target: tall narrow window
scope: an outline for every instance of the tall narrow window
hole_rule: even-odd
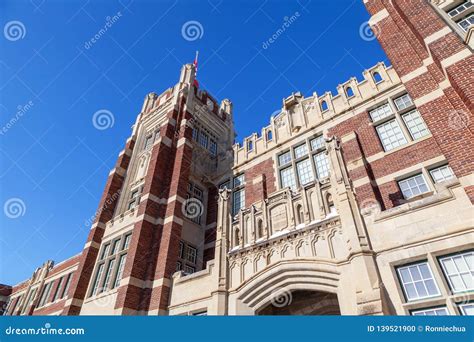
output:
[[[123,271],[125,264],[127,254],[124,254],[120,256],[119,260],[119,264],[114,281],[113,285],[113,289],[114,288],[118,287],[122,278],[123,272]]]
[[[243,189],[238,190],[234,191],[233,196],[233,215],[236,215],[240,210],[240,209],[244,208],[245,198],[245,190]]]
[[[40,307],[46,304],[48,300],[53,282],[50,282],[45,285],[44,285],[42,293],[39,300],[38,307]]]
[[[296,164],[299,180],[301,185],[305,185],[313,181],[314,180],[314,176],[312,168],[310,159],[306,158]]]
[[[108,288],[110,284],[110,282],[112,275],[115,259],[110,259],[112,260],[109,260],[105,275],[103,283],[101,288],[99,292],[102,292],[107,291]]]
[[[217,154],[217,144],[215,140],[213,139],[211,139],[210,142],[209,150],[211,153],[211,155],[216,156]]]
[[[232,206],[232,215],[236,215],[239,211],[245,207],[245,178],[244,174],[240,174],[240,175],[234,177],[233,182]]]
[[[317,173],[318,179],[323,179],[328,177],[330,173],[329,160],[328,160],[326,152],[321,152],[313,156],[314,158],[314,162],[316,166]]]
[[[69,274],[66,281],[61,295],[61,299],[66,297],[68,295],[68,291],[71,283],[73,274],[71,273],[69,273]]]
[[[63,282],[64,278],[64,276],[60,278],[59,278],[53,298],[53,302],[60,298],[61,290],[61,286]]]
[[[201,130],[199,136],[199,143],[202,147],[206,148],[208,147],[208,143],[209,137],[205,132]]]
[[[101,279],[104,267],[104,264],[100,264],[97,271],[93,286],[91,295],[93,296],[97,294],[98,293],[100,280]]]

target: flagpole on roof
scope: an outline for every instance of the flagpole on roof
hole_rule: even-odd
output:
[[[199,84],[197,80],[198,63],[198,61],[199,51],[196,51],[196,54],[195,59],[193,65],[194,63],[195,69],[195,74],[194,85],[197,87],[199,87]]]

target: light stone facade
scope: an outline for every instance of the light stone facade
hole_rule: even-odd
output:
[[[472,314],[474,306],[474,218],[473,103],[474,99],[472,29],[460,30],[459,21],[474,10],[474,6],[453,17],[450,12],[464,3],[456,0],[425,1],[419,0],[363,0],[372,17],[369,21],[393,66],[380,63],[363,72],[361,80],[353,78],[337,86],[337,95],[328,92],[305,97],[299,92],[284,98],[280,112],[261,131],[243,139],[243,144],[234,144],[233,109],[230,100],[217,101],[196,85],[194,65],[183,66],[178,84],[159,95],[148,94],[115,168],[111,172],[83,253],[53,267],[51,261],[35,272],[32,278],[0,293],[9,303],[4,311],[8,314],[123,315],[187,315],[338,314],[349,315]],[[198,208],[197,217],[186,209],[191,199]],[[71,285],[63,296],[66,279],[73,274]]]

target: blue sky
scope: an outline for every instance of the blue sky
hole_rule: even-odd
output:
[[[14,284],[31,276],[33,270],[49,258],[59,262],[81,251],[89,230],[88,221],[95,211],[108,174],[125,142],[146,94],[152,91],[159,93],[177,82],[182,64],[192,62],[196,50],[200,51],[198,79],[201,85],[219,100],[230,98],[234,105],[234,119],[239,141],[268,124],[270,115],[281,107],[283,98],[298,90],[308,97],[314,92],[336,91],[336,86],[354,75],[361,80],[363,70],[387,59],[376,40],[363,39],[359,27],[370,18],[361,0],[235,1],[81,1],[7,0],[0,3],[0,24],[3,29],[0,38],[0,167],[0,278],[0,283]],[[113,125],[101,131],[93,125],[92,117],[98,110],[108,110],[113,117]],[[189,22],[200,32],[194,37],[192,29],[183,35],[183,26]],[[285,25],[284,32],[276,33]]]

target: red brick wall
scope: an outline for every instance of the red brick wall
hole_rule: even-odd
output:
[[[247,207],[256,202],[265,199],[270,194],[276,191],[275,184],[275,177],[274,164],[273,159],[270,158],[245,170],[245,206]],[[254,184],[254,180],[263,175],[263,180]]]
[[[418,107],[418,109],[431,132],[440,150],[445,156],[457,177],[462,177],[472,173],[474,169],[474,161],[471,156],[474,145],[472,126],[474,120],[472,99],[474,98],[474,79],[472,75],[474,68],[474,58],[472,54],[442,71],[442,61],[467,48],[457,33],[452,32],[426,45],[423,39],[448,26],[427,1],[419,0],[400,0],[396,1],[380,0],[369,0],[366,6],[372,16],[384,8],[388,11],[389,16],[376,23],[377,38],[388,56],[394,68],[400,76],[406,75],[412,71],[423,66],[423,61],[432,56],[434,63],[427,66],[428,71],[419,75],[406,83],[406,88],[412,99],[416,100],[436,89],[440,90],[441,82],[448,80],[451,86],[443,90],[444,94],[433,100]],[[466,187],[466,193],[470,193]]]

